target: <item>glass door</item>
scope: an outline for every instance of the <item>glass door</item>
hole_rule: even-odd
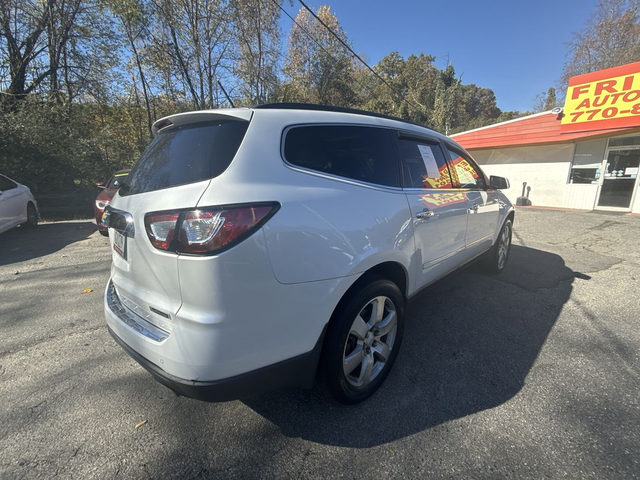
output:
[[[607,157],[606,166],[603,172],[603,179],[598,200],[598,207],[604,207],[628,210],[630,207],[634,192],[637,184],[640,165],[640,149],[630,148],[632,149],[610,149]]]

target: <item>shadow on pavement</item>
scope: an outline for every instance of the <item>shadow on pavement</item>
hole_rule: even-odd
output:
[[[160,416],[167,430],[181,435],[182,448],[167,452],[162,466],[177,474],[198,476],[200,469],[209,469],[213,461],[212,453],[204,440],[227,435],[218,431],[220,417],[233,418],[237,424],[239,438],[233,446],[217,445],[235,469],[246,471],[244,452],[263,448],[275,454],[287,444],[286,438],[300,438],[320,444],[352,448],[370,448],[410,436],[441,424],[499,406],[513,398],[521,389],[564,305],[570,297],[573,281],[580,274],[569,269],[559,255],[525,247],[513,246],[510,263],[503,274],[497,276],[485,275],[476,264],[437,284],[412,301],[408,308],[402,349],[393,370],[380,391],[367,401],[354,407],[337,404],[323,394],[319,388],[309,391],[291,388],[249,398],[239,402],[208,404],[184,398],[174,398],[172,393],[154,382],[148,374],[133,375],[124,385],[121,379],[104,387],[142,402],[142,391],[162,396],[172,414]],[[267,421],[259,432],[248,425],[242,406],[248,407]]]
[[[95,223],[88,221],[79,221],[77,222],[68,222],[40,224],[37,228],[31,230],[20,227],[12,229],[0,235],[0,266],[29,260],[48,255],[60,250],[70,244],[86,239],[96,231]]]
[[[527,247],[513,246],[510,262],[505,272],[498,276],[484,275],[477,264],[437,284],[415,299],[408,308],[402,349],[393,370],[380,391],[365,403],[350,407],[336,404],[317,392],[292,389],[246,399],[243,403],[280,428],[283,434],[290,437],[299,437],[323,444],[349,447],[366,448],[394,441],[440,424],[498,406],[510,399],[519,392],[562,308],[571,295],[573,279],[579,274],[566,267],[561,256]]]

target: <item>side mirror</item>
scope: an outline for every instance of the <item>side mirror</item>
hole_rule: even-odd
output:
[[[501,190],[508,189],[510,188],[510,184],[508,179],[503,177],[490,175],[490,188],[494,190]]]
[[[95,185],[95,187],[103,189],[106,188],[105,183],[103,182],[97,182],[93,185]]]

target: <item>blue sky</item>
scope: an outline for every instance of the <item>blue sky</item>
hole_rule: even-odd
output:
[[[445,67],[447,55],[464,83],[474,83],[482,87],[492,88],[496,94],[498,105],[502,110],[526,110],[532,108],[536,95],[558,84],[566,58],[566,42],[572,38],[572,32],[581,31],[598,0],[476,0],[445,1],[435,0],[398,0],[394,2],[379,0],[304,0],[314,10],[323,5],[329,5],[340,21],[357,53],[364,54],[369,64],[374,64],[394,49],[405,57],[422,52],[436,56],[436,65],[441,68]],[[286,1],[284,6],[294,18],[301,4],[294,0],[292,7]],[[283,15],[282,27],[286,36],[292,22]]]

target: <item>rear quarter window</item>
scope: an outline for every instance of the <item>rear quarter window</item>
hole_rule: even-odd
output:
[[[0,175],[0,191],[5,191],[17,188],[17,184],[6,177]]]
[[[318,126],[300,126],[289,129],[285,137],[284,152],[285,160],[292,165],[323,173],[383,186],[400,187],[399,168],[393,148],[393,140],[390,129],[371,127],[340,125],[322,125]]]
[[[247,130],[248,122],[238,121],[224,121],[222,122],[193,124],[180,127],[175,127],[160,131],[147,148],[126,179],[126,187],[118,190],[123,196],[147,192],[210,179],[220,175],[231,163]]]

